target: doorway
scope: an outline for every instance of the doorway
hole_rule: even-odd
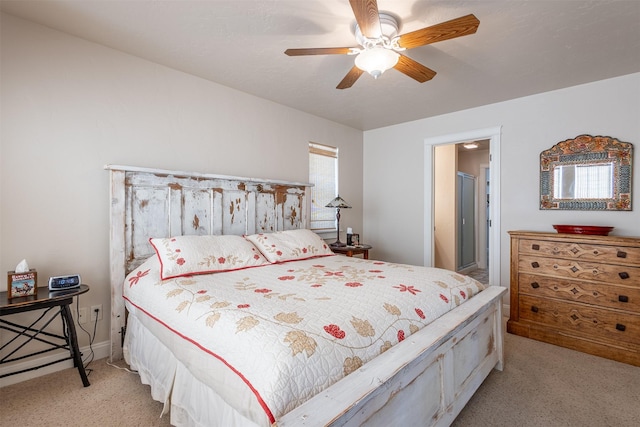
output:
[[[489,139],[459,144],[444,144],[434,146],[434,266],[471,275],[476,270],[481,269],[480,274],[483,283],[488,283],[486,252],[482,250],[487,241],[487,231],[483,226],[487,217],[482,201],[485,197],[486,186],[480,185],[485,181],[482,177],[485,172],[482,167],[489,164]]]
[[[424,262],[426,266],[435,266],[436,253],[436,225],[436,192],[435,181],[437,170],[442,166],[435,163],[435,147],[444,146],[485,139],[489,141],[489,163],[482,166],[481,170],[488,176],[488,181],[482,173],[478,173],[477,198],[484,203],[476,204],[478,220],[476,224],[486,224],[488,230],[478,225],[478,235],[486,234],[485,239],[479,238],[474,245],[477,251],[476,255],[480,265],[486,262],[489,284],[500,284],[500,245],[499,190],[500,186],[499,177],[499,156],[501,127],[497,127],[425,139],[425,211]],[[485,186],[490,183],[491,191]],[[485,208],[484,200],[488,203]],[[488,256],[488,249],[492,251]],[[486,246],[487,252],[483,251]]]

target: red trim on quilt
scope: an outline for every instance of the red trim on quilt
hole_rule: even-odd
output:
[[[133,302],[125,296],[123,294],[123,299],[127,300],[131,304],[139,310],[171,331],[182,338],[196,346],[205,352],[216,358],[223,363],[243,380],[254,394],[268,417],[271,424],[275,423],[275,417],[259,393],[245,376],[223,358],[212,351],[204,347],[200,344],[192,339],[180,333]]]

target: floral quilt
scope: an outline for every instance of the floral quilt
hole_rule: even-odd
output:
[[[165,345],[176,349],[177,357],[204,383],[216,388],[216,392],[249,418],[256,418],[250,407],[257,407],[270,423],[428,324],[484,289],[483,285],[469,277],[446,270],[336,256],[266,265],[240,270],[160,280],[158,260],[153,256],[126,278],[124,296],[130,306],[147,317],[147,322],[160,330],[156,335],[166,341]],[[246,390],[240,390],[227,379],[232,377]],[[206,354],[208,359],[195,358],[196,353]]]

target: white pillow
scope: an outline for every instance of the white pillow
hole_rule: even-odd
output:
[[[246,239],[253,243],[260,251],[269,262],[273,263],[306,259],[323,256],[334,255],[329,246],[320,236],[308,229],[297,229],[264,234],[264,233],[246,236]]]
[[[257,248],[241,236],[231,235],[205,235],[199,236],[192,235],[166,238],[152,238],[148,240],[154,248],[160,262],[160,275],[162,280],[184,276],[234,270],[264,265],[268,263]]]

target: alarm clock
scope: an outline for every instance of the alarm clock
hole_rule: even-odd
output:
[[[80,287],[81,281],[80,275],[75,274],[77,275],[59,276],[50,277],[48,283],[49,290],[55,291],[56,290],[62,290],[67,289],[76,288]]]

